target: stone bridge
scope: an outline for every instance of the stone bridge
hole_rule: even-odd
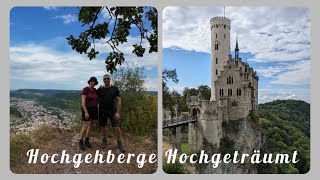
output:
[[[164,120],[163,123],[163,131],[166,131],[171,137],[172,142],[177,149],[180,150],[181,145],[181,141],[188,141],[188,134],[187,136],[188,128],[188,124],[190,123],[194,123],[197,121],[197,117],[195,116],[190,116],[188,117],[174,118],[170,120]]]
[[[197,121],[197,117],[193,116],[191,117],[187,117],[179,118],[163,121],[163,129],[168,128],[176,127],[179,126],[187,124],[192,122],[196,122]]]

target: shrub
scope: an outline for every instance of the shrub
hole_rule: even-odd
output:
[[[163,169],[165,173],[172,174],[185,174],[185,171],[183,167],[180,163],[164,163],[163,165]]]

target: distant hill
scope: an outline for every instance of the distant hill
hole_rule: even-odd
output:
[[[67,93],[68,94],[76,94],[80,95],[80,91],[72,90],[50,90],[32,89],[20,89],[18,90],[11,90],[10,93],[10,97],[22,98],[27,99],[35,99],[40,97],[49,96],[54,96],[54,95]]]
[[[153,96],[157,96],[158,94],[158,92],[156,91],[147,91],[148,94]]]
[[[310,104],[300,100],[275,100],[277,101],[269,102],[264,104],[260,104],[259,107],[260,110],[264,110],[277,116],[281,119],[289,122],[294,126],[303,132],[306,136],[310,137]]]
[[[292,154],[294,150],[298,150],[298,156],[299,162],[296,164],[276,164],[276,173],[301,173],[303,174],[308,172],[310,168],[310,104],[303,101],[297,100],[276,100],[278,101],[269,102],[264,104],[260,104],[258,113],[260,118],[259,121],[261,125],[262,129],[262,133],[266,136],[267,144],[268,151],[274,153],[278,152]],[[268,173],[268,164],[263,166],[259,166],[259,173]]]
[[[29,99],[33,99],[46,96],[51,96],[67,98],[78,96],[79,98],[81,91],[82,90],[58,90],[50,89],[46,90],[36,89],[21,89],[17,90],[11,90],[10,93],[10,97],[22,98]],[[157,91],[146,91],[149,95],[156,96],[158,95]]]
[[[55,107],[68,110],[71,111],[79,111],[79,110],[81,106],[81,90],[50,90],[30,89],[21,89],[17,90],[11,90],[10,93],[10,97],[13,98],[20,98],[29,100],[33,100],[40,104],[44,106],[48,106]],[[147,94],[153,96],[157,96],[157,91],[147,91]],[[11,111],[14,112],[14,110]]]

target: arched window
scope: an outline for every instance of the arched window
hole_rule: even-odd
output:
[[[233,76],[231,79],[231,84],[233,84]]]
[[[216,40],[214,43],[215,47],[215,50],[218,50],[219,48],[219,46],[220,42]]]
[[[215,50],[218,50],[218,44],[215,44]]]
[[[218,75],[218,70],[216,68],[216,75]]]
[[[218,64],[218,58],[216,58],[216,64]]]
[[[229,84],[229,77],[227,77],[227,84]]]
[[[217,39],[217,35],[216,33],[216,37]]]

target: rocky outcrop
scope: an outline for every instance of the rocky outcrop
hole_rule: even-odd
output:
[[[227,125],[226,122],[223,126],[223,138],[221,142],[223,144],[223,139],[229,139],[227,140],[233,143],[233,147],[226,147],[221,143],[219,149],[209,144],[204,144],[205,150],[207,154],[221,153],[222,149],[232,149],[231,154],[235,151],[239,151],[239,154],[247,153],[252,154],[254,150],[259,150],[264,151],[265,147],[265,139],[261,132],[258,124],[256,119],[251,115],[246,118],[240,119],[236,121],[229,121]],[[212,164],[208,164],[202,165],[198,168],[200,173],[211,174],[246,174],[251,173],[255,174],[258,173],[257,169],[257,165],[249,163],[239,164],[241,163],[235,164],[231,162],[227,164],[221,163],[217,168],[213,168]]]

